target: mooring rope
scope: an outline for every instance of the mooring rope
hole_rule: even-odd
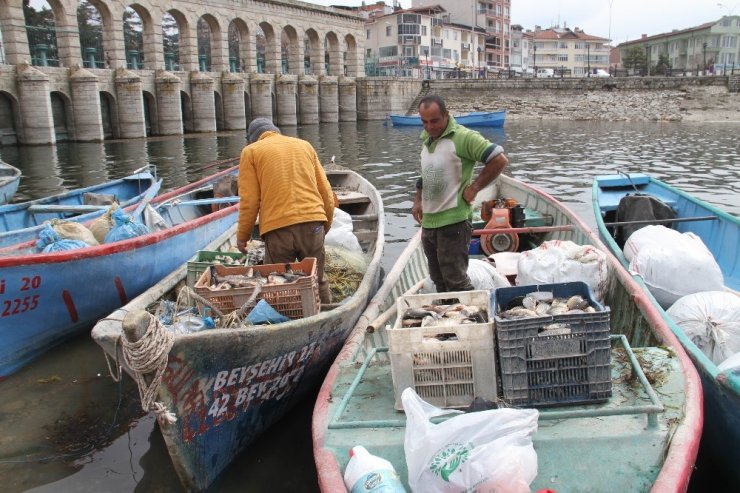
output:
[[[121,336],[124,360],[134,373],[134,379],[138,386],[142,408],[146,411],[153,411],[160,425],[174,424],[177,419],[174,413],[170,412],[162,402],[156,402],[160,383],[167,366],[169,352],[174,342],[174,335],[161,324],[158,319],[150,315],[146,333],[138,341],[130,342],[125,336]],[[154,373],[154,377],[148,385],[144,379],[144,375]]]

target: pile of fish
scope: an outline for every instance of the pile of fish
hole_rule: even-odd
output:
[[[285,272],[272,272],[266,275],[261,274],[258,269],[249,268],[242,274],[235,274],[221,275],[215,266],[210,266],[210,281],[208,286],[211,291],[222,290],[269,285],[276,285],[290,283],[307,276],[305,272],[292,270],[288,263],[285,267]]]
[[[574,295],[568,298],[554,298],[552,292],[544,291],[530,292],[524,296],[515,297],[508,304],[505,311],[503,311],[499,314],[501,318],[508,319],[519,319],[537,317],[560,315],[567,315],[583,313],[594,313],[596,310],[590,304],[588,300],[579,295]]]
[[[476,306],[458,303],[454,304],[424,305],[418,308],[407,308],[402,317],[402,328],[421,327],[438,327],[453,326],[465,324],[484,323],[488,322],[488,316],[485,309]]]

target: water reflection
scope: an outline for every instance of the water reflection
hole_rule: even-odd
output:
[[[159,433],[150,417],[141,418],[137,394],[129,379],[122,389],[110,380],[102,353],[86,334],[54,350],[0,384],[0,427],[0,480],[5,491],[22,491],[37,487],[39,491],[179,491],[179,485]],[[504,146],[511,162],[507,173],[552,193],[593,224],[590,200],[592,177],[617,170],[649,173],[740,216],[740,149],[737,143],[738,126],[730,124],[679,124],[512,121],[503,129],[482,129],[483,134]],[[167,189],[178,187],[224,167],[212,163],[238,156],[246,142],[244,131],[226,134],[98,143],[62,143],[57,146],[0,147],[0,158],[23,170],[18,199],[27,200],[125,175],[146,163],[155,163]],[[387,270],[418,228],[410,216],[415,182],[419,174],[419,128],[389,128],[381,122],[359,122],[283,128],[285,134],[303,137],[313,143],[323,163],[335,156],[337,162],[361,173],[381,191],[386,209],[386,246],[383,264]],[[315,471],[310,449],[310,416],[312,405],[310,399],[267,434],[250,453],[237,458],[218,485],[218,491],[311,491],[316,489]],[[84,436],[101,429],[111,433],[94,451],[74,460],[66,460],[64,445],[48,439],[69,433],[68,447],[76,434]]]

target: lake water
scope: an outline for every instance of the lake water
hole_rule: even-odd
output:
[[[182,491],[153,418],[140,412],[138,392],[128,377],[121,385],[111,381],[102,352],[86,333],[50,351],[0,384],[0,491],[157,492]],[[627,123],[512,121],[503,129],[483,130],[484,135],[503,145],[511,162],[506,173],[550,192],[594,225],[590,201],[593,176],[620,171],[649,173],[740,216],[740,124]],[[155,163],[165,189],[180,186],[225,167],[212,163],[237,156],[245,143],[244,133],[97,143],[67,143],[46,147],[0,147],[0,158],[24,171],[16,200],[26,200],[127,175],[145,163]],[[383,264],[388,269],[417,228],[410,215],[414,184],[418,176],[419,129],[385,127],[382,122],[359,122],[288,128],[283,132],[310,140],[324,163],[335,157],[336,162],[363,174],[381,191],[386,209],[386,245]],[[238,457],[215,486],[214,491],[234,492],[285,491],[318,491],[311,452],[310,418],[313,402],[309,398],[262,437],[248,453]],[[705,490],[707,474],[699,475],[691,490]],[[708,469],[700,465],[700,474]]]

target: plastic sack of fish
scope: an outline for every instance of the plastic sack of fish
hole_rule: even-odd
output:
[[[147,234],[151,231],[142,223],[137,221],[131,216],[126,214],[120,209],[117,210],[113,211],[112,216],[114,222],[114,226],[105,237],[104,243],[110,243],[125,240]]]
[[[530,285],[560,283],[576,281],[582,281],[589,285],[598,300],[602,300],[608,286],[608,272],[607,257],[605,253],[589,245],[579,245],[570,241],[551,240],[543,243],[537,248],[521,253],[518,260],[517,269],[517,285]]]
[[[719,291],[693,293],[677,300],[666,312],[700,350],[718,366],[740,351],[740,297],[732,293]]]
[[[80,240],[64,239],[54,230],[50,224],[46,224],[39,233],[39,238],[36,243],[36,247],[44,253],[47,253],[71,250],[88,247],[88,244]]]
[[[511,285],[507,278],[502,274],[488,261],[477,259],[470,259],[469,261],[467,273],[475,290],[488,290],[503,287],[508,287]],[[436,293],[436,287],[429,277],[424,280],[424,285],[421,292],[426,293]]]
[[[625,256],[630,262],[630,271],[641,275],[651,293],[665,310],[683,296],[702,291],[720,291],[724,289],[724,279],[720,268],[712,254],[699,237],[690,232],[682,233],[660,225],[649,225],[633,233],[626,242],[624,249]]]
[[[99,243],[103,243],[106,236],[114,224],[112,217],[112,213],[119,208],[119,204],[115,201],[106,211],[105,213],[94,220],[89,224],[89,229],[98,242]]]
[[[89,246],[95,246],[99,244],[90,230],[82,224],[76,222],[59,219],[53,219],[48,222],[62,240],[77,240],[85,242]]]
[[[350,214],[338,208],[334,208],[334,216],[331,227],[324,240],[325,245],[331,245],[341,247],[353,251],[363,251],[357,238],[353,233],[352,218]]]
[[[539,413],[536,409],[498,409],[460,414],[437,424],[431,423],[430,418],[449,414],[453,411],[438,408],[422,400],[412,388],[405,388],[401,397],[406,417],[404,448],[408,473],[408,482],[412,492],[437,493],[447,493],[468,491],[521,493],[531,491],[529,486],[537,474],[537,455],[533,445],[532,438],[537,429]]]

